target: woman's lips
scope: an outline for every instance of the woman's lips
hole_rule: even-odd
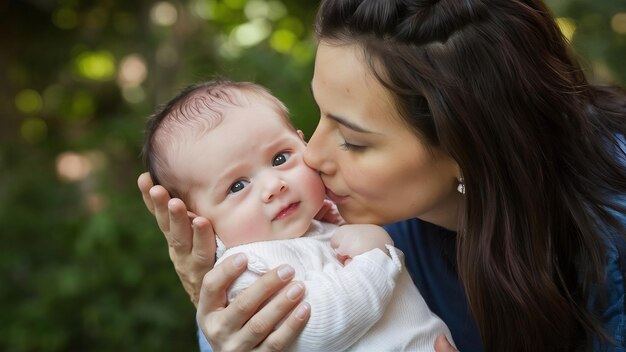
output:
[[[348,196],[340,196],[331,191],[330,189],[326,188],[326,196],[337,205],[341,204],[347,197]]]
[[[295,212],[299,207],[300,202],[296,202],[290,204],[284,208],[275,216],[273,220],[279,220],[287,217]]]

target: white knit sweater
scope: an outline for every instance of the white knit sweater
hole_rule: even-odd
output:
[[[289,263],[295,270],[295,279],[304,282],[306,289],[305,299],[311,306],[311,317],[290,350],[299,351],[434,351],[434,339],[443,333],[452,342],[448,328],[435,314],[430,311],[403,266],[403,253],[392,246],[387,246],[391,257],[378,248],[354,257],[345,268],[338,260],[329,242],[337,226],[314,221],[309,231],[300,238],[285,240],[264,241],[241,245],[226,250],[219,248],[217,265],[227,257],[237,253],[245,253],[248,258],[248,270],[237,279],[229,290],[229,303],[242,290],[257,280],[259,276],[282,264]]]

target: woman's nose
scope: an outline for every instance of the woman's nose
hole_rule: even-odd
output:
[[[319,171],[320,173],[330,175],[336,172],[332,156],[335,151],[331,149],[332,143],[330,141],[331,135],[329,130],[324,124],[323,120],[320,120],[316,129],[307,144],[303,157],[305,163],[310,167]]]
[[[284,192],[288,189],[288,185],[285,181],[278,177],[272,177],[267,180],[262,193],[262,198],[264,202],[270,202],[274,200],[278,195]]]

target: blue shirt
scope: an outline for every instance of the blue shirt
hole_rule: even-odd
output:
[[[625,299],[626,287],[626,239],[613,229],[605,227],[604,230],[606,249],[606,258],[607,258],[604,281],[604,287],[600,290],[592,290],[590,299],[587,306],[589,310],[596,312],[597,317],[603,324],[605,330],[614,341],[611,343],[603,343],[597,338],[593,338],[593,351],[621,352],[626,352],[626,303]],[[626,230],[626,213],[618,213],[611,211],[611,212]],[[617,203],[626,208],[626,195],[612,199]],[[601,298],[597,297],[599,293],[605,295]]]

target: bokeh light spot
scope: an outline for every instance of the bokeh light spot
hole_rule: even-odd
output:
[[[263,20],[255,20],[250,22],[245,23],[234,28],[231,34],[231,38],[236,45],[243,47],[250,47],[255,45],[259,43],[268,37],[271,32],[271,26],[267,21]]]
[[[604,59],[597,59],[592,61],[592,69],[593,75],[597,80],[607,82],[612,82],[615,80],[615,76],[611,69]]]
[[[113,77],[115,72],[115,64],[113,55],[109,51],[101,50],[103,51],[83,52],[75,59],[76,68],[79,75],[85,78],[98,81],[104,81]]]
[[[107,204],[107,200],[102,194],[93,192],[95,193],[92,193],[88,194],[85,200],[86,202],[86,206],[90,213],[94,214],[102,211],[106,208]]]
[[[219,50],[218,51],[220,56],[225,59],[230,60],[236,59],[241,56],[242,52],[241,47],[237,45],[232,41],[227,38],[218,37],[217,41],[219,46]]]
[[[246,3],[244,10],[246,17],[251,20],[260,19],[277,20],[286,16],[287,14],[287,10],[285,6],[282,2],[278,1],[252,0]]]
[[[39,113],[42,108],[42,98],[38,92],[32,89],[26,89],[19,91],[15,98],[15,105],[20,112],[26,114],[30,114]]]
[[[157,3],[151,8],[150,17],[153,23],[162,26],[171,26],[177,22],[178,16],[178,12],[175,6],[169,2],[163,1]]]
[[[270,10],[269,4],[265,1],[261,0],[251,0],[246,3],[244,10],[246,17],[250,20],[261,18],[268,18]]]
[[[567,40],[571,42],[575,33],[576,29],[576,25],[574,21],[570,18],[561,17],[556,19],[556,22],[559,28]]]
[[[284,4],[280,1],[268,1],[269,11],[267,15],[267,18],[271,20],[277,20],[282,18],[286,16],[287,14],[287,10]]]
[[[46,122],[39,118],[26,118],[21,125],[21,134],[24,139],[30,143],[35,144],[42,141],[46,138],[48,129]]]
[[[73,182],[81,180],[88,176],[92,169],[91,161],[85,156],[75,152],[65,152],[56,157],[56,170],[60,179],[64,181]]]
[[[120,63],[118,73],[117,82],[120,87],[134,87],[140,85],[145,79],[147,75],[147,67],[145,62],[143,58],[139,55],[135,54],[131,54],[122,59]]]
[[[618,12],[612,17],[611,22],[612,29],[617,33],[620,34],[626,34],[626,12]]]
[[[283,53],[288,53],[293,47],[297,40],[296,35],[292,32],[286,29],[282,29],[274,32],[271,37],[270,42],[271,47],[278,52]]]
[[[214,14],[214,10],[215,5],[214,1],[210,0],[197,0],[190,3],[190,9],[192,13],[201,18],[206,20],[210,20],[215,18]]]

